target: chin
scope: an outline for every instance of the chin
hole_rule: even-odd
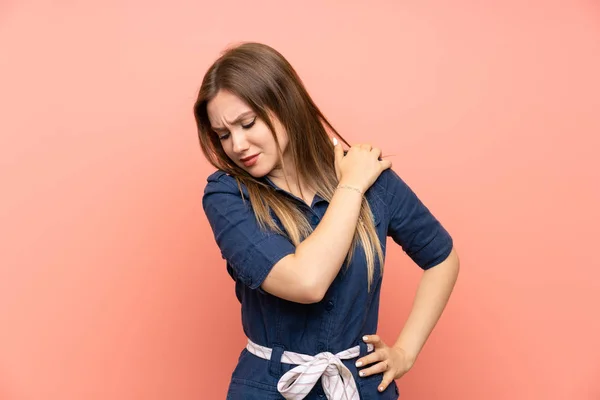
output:
[[[267,175],[268,175],[268,171],[265,171],[257,169],[249,169],[245,170],[252,176],[255,178],[262,178]]]
[[[269,168],[263,164],[264,165],[256,165],[252,167],[248,168],[244,168],[249,174],[255,178],[262,178],[269,174],[273,168]]]

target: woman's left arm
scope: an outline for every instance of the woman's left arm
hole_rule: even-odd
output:
[[[379,386],[379,390],[383,391],[393,380],[399,378],[411,369],[425,343],[438,321],[447,303],[455,284],[459,271],[459,260],[456,250],[452,249],[448,257],[436,266],[425,270],[419,284],[410,314],[395,344],[389,348],[377,335],[364,336],[365,342],[373,344],[375,348],[373,352],[357,361],[357,367],[375,364],[360,371],[361,377],[384,372],[382,382]]]

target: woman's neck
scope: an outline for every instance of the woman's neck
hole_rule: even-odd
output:
[[[311,204],[316,192],[310,185],[302,180],[300,180],[300,185],[298,185],[298,176],[297,171],[291,171],[287,170],[287,175],[280,169],[275,169],[267,175],[271,181],[280,188],[292,194],[297,197],[302,199],[309,205]]]

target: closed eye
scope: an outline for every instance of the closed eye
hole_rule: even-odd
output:
[[[245,129],[249,129],[255,124],[256,120],[256,116],[255,116],[250,123],[249,123],[245,125],[242,124],[242,128]]]
[[[225,140],[230,136],[230,132],[226,131],[222,131],[218,132],[217,131],[213,129],[218,136],[219,140]],[[251,128],[255,125],[256,119],[256,115],[252,120],[252,121],[247,124],[241,124],[242,128],[246,130],[250,129]]]

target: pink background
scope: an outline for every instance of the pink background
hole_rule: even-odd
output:
[[[600,117],[600,6],[594,1],[305,1],[301,2],[191,1],[3,1],[0,5],[0,391],[0,400],[58,399],[222,399],[243,341],[237,301],[201,207],[202,190],[211,168],[201,157],[192,115],[192,105],[204,71],[226,45],[242,40],[262,41],[280,50],[293,63],[320,107],[351,142],[372,141],[393,156],[394,166],[452,233],[461,256],[462,270],[455,294],[414,369],[398,382],[403,399],[486,400],[509,399],[600,399],[600,263],[598,259],[600,211]],[[390,246],[382,303],[379,333],[391,343],[400,331],[421,273],[396,246]]]

